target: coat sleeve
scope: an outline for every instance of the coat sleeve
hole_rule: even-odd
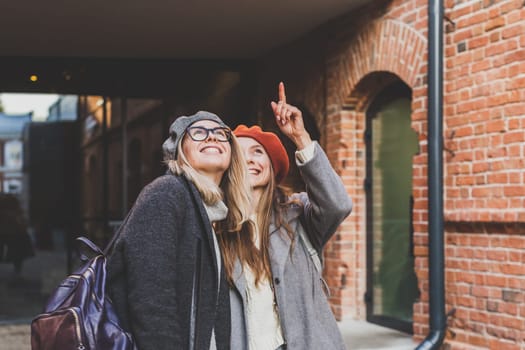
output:
[[[122,254],[125,273],[125,280],[128,316],[131,329],[136,339],[139,349],[144,350],[166,348],[167,344],[180,344],[178,337],[181,333],[181,326],[177,317],[176,292],[176,253],[183,217],[183,210],[175,203],[187,203],[181,190],[180,182],[174,176],[165,176],[155,181],[144,189],[138,197],[132,212],[121,233],[120,249]]]
[[[303,208],[302,223],[313,245],[319,250],[322,248],[335,232],[337,228],[350,213],[352,209],[352,200],[348,195],[341,179],[332,167],[326,155],[320,146],[316,142],[315,151],[313,158],[304,163],[298,165],[299,170],[306,185],[306,193],[293,194],[292,198],[300,200],[304,206]]]

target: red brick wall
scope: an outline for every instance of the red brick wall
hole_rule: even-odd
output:
[[[365,123],[364,111],[368,101],[378,90],[378,82],[369,75],[376,72],[391,72],[383,82],[391,82],[392,72],[414,89],[413,115],[415,131],[422,132],[426,115],[424,108],[425,89],[424,78],[426,39],[407,24],[385,16],[383,7],[373,7],[341,19],[312,36],[289,47],[286,55],[281,55],[278,60],[271,55],[261,64],[259,90],[264,91],[277,81],[289,78],[291,82],[288,95],[290,103],[300,103],[306,105],[316,117],[321,134],[321,142],[334,166],[345,182],[348,192],[354,201],[354,211],[327,247],[325,253],[325,275],[333,291],[332,304],[336,317],[340,319],[344,317],[365,318],[363,298],[366,287],[365,203],[363,185],[365,174],[365,153],[363,137]],[[426,232],[426,214],[418,210],[415,216],[416,228],[423,229],[416,237]],[[415,181],[417,188],[416,208],[422,207],[426,200],[421,198],[426,181]],[[303,55],[306,46],[318,56],[305,63],[301,58],[299,68],[297,62]],[[322,38],[322,32],[328,37],[344,31],[340,36],[345,40],[324,42]],[[414,173],[424,177],[425,158],[421,158]],[[414,21],[414,16],[408,16],[408,20],[419,25],[421,21]],[[345,274],[346,284],[342,285],[342,274]],[[411,9],[406,8],[401,12],[406,15]],[[266,95],[260,94],[260,101],[266,99]],[[307,86],[312,93],[308,93],[302,86]],[[312,46],[323,49],[312,50]],[[268,113],[261,109],[260,114]]]
[[[451,332],[449,339],[452,348],[523,349],[525,340],[525,311],[523,304],[525,281],[525,239],[522,235],[525,231],[525,177],[523,172],[525,143],[525,49],[525,12],[521,0],[467,2],[453,6],[449,1],[446,13],[454,23],[447,26],[445,53],[446,57],[445,106],[446,125],[445,134],[446,155],[445,182],[445,218],[447,226],[446,247],[446,274],[447,308],[457,308],[449,323]]]
[[[365,165],[365,159],[363,149],[364,118],[362,113],[345,110],[337,113],[327,118],[326,129],[326,140],[324,147],[330,160],[345,184],[348,193],[352,198],[354,205],[353,213],[340,227],[337,233],[325,248],[325,276],[333,291],[331,301],[335,315],[338,319],[349,318],[362,318],[366,315],[364,310],[363,297],[366,290],[366,262],[365,221],[366,217],[363,184]]]
[[[455,28],[449,25],[449,32],[446,36],[446,80],[445,84],[446,122],[447,167],[446,218],[451,221],[512,222],[525,220],[525,191],[523,169],[525,165],[523,147],[525,140],[524,118],[525,106],[525,23],[525,14],[522,1],[497,1],[490,5],[485,1],[455,7],[449,11],[450,17],[455,23]]]
[[[525,309],[522,305],[525,285],[525,247],[523,235],[525,231],[525,175],[523,171],[525,154],[525,15],[523,0],[484,1],[447,1],[445,13],[452,22],[446,21],[444,101],[445,152],[446,292],[447,311],[455,307],[456,313],[450,318],[446,349],[525,349]],[[421,292],[420,302],[414,305],[414,334],[419,340],[428,334],[428,228],[426,120],[427,116],[426,86],[427,52],[427,1],[414,0],[406,1],[399,0],[383,4],[379,3],[326,25],[311,35],[279,51],[279,60],[273,54],[261,59],[259,74],[259,117],[262,121],[269,112],[266,108],[268,89],[273,88],[279,80],[290,80],[289,102],[304,104],[314,115],[321,133],[321,141],[338,173],[342,176],[355,205],[354,211],[327,248],[325,273],[334,293],[332,304],[337,317],[365,318],[363,295],[365,288],[365,200],[362,185],[365,174],[363,132],[367,104],[386,82],[394,78],[401,79],[413,89],[412,126],[419,136],[421,152],[413,158],[414,240],[418,281]],[[307,50],[314,57],[305,62],[300,59]],[[346,285],[341,285],[341,273],[346,273]]]
[[[449,222],[447,226],[446,251],[446,277],[447,303],[449,308],[456,308],[455,316],[449,322],[449,342],[453,349],[460,348],[474,349],[475,346],[487,349],[522,349],[525,340],[524,297],[523,293],[525,268],[524,260],[525,254],[525,238],[522,234],[525,230],[525,224],[509,224],[504,228],[498,223],[475,224],[469,223],[458,224]],[[473,346],[467,348],[465,344]]]
[[[342,139],[353,139],[353,158],[341,159],[355,165],[354,175],[345,181],[354,189],[348,193],[354,198],[356,208],[349,221],[354,222],[351,239],[358,249],[353,250],[352,258],[353,275],[353,296],[342,300],[342,309],[348,310],[345,316],[350,315],[354,317],[364,318],[366,314],[363,296],[366,289],[366,244],[365,240],[366,228],[365,194],[362,186],[365,176],[365,152],[363,138],[365,123],[364,112],[370,99],[387,83],[392,81],[392,74],[403,81],[413,89],[412,116],[412,126],[421,137],[420,148],[422,155],[414,157],[414,223],[416,244],[426,244],[427,221],[426,204],[426,154],[425,136],[426,120],[425,101],[426,97],[425,76],[426,39],[405,22],[386,16],[378,20],[367,23],[359,35],[353,39],[347,49],[330,61],[328,67],[329,77],[333,77],[327,84],[331,92],[327,94],[327,120],[337,120],[342,107],[354,111],[346,114],[347,119],[355,121],[353,128],[341,124],[337,126],[343,131]],[[422,300],[426,300],[425,286],[424,282],[427,278],[426,250],[416,246],[416,262],[422,296]],[[417,324],[416,334],[426,332],[426,313],[422,307],[416,309],[414,317],[421,325]],[[418,13],[406,5],[400,13],[413,23],[419,23],[410,12]],[[350,253],[348,242],[341,250]],[[393,7],[392,12],[396,13],[397,8]],[[328,138],[333,139],[332,135],[328,133]],[[326,150],[331,151],[329,144]]]

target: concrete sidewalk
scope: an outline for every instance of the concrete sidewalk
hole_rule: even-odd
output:
[[[413,342],[410,335],[402,333],[389,329],[381,327],[362,321],[349,320],[338,323],[346,343],[349,350],[413,350],[417,344]],[[29,324],[0,324],[0,350],[30,350],[30,328]]]
[[[31,350],[30,337],[30,324],[0,324],[0,350]]]
[[[339,327],[348,350],[413,350],[418,345],[412,339],[411,335],[363,321],[351,320],[346,320],[339,323]]]

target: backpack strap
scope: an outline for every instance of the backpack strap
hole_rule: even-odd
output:
[[[322,264],[319,255],[317,251],[313,246],[308,238],[305,234],[304,230],[300,229],[298,231],[300,240],[313,262],[315,267],[319,274],[322,274]]]
[[[75,239],[78,243],[80,248],[82,244],[88,247],[90,251],[90,255],[103,255],[107,257],[110,253],[117,240],[124,225],[127,221],[133,211],[133,207],[128,213],[122,223],[114,234],[104,250],[102,251],[99,247],[86,237],[80,236]],[[89,260],[89,255],[88,255],[81,251],[79,251],[81,260],[85,261]]]
[[[94,253],[98,255],[102,254],[102,252],[99,247],[92,242],[92,241],[87,238],[83,236],[75,238],[77,241],[84,244],[91,249]]]
[[[312,261],[320,277],[323,289],[328,299],[331,295],[329,287],[327,283],[324,279],[322,275],[323,271],[322,262],[318,252],[313,246],[311,242],[307,236],[304,229],[298,228],[297,229],[299,236],[299,238],[303,246],[306,250]],[[304,219],[301,214],[300,219],[300,224],[305,228]]]
[[[103,252],[106,257],[110,254],[113,247],[118,239],[123,228],[127,222],[133,211],[134,207],[134,205],[130,210],[121,224],[105,248]]]

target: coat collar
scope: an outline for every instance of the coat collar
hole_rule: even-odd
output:
[[[239,291],[239,294],[242,299],[244,305],[246,302],[246,296],[245,292],[247,283],[245,277],[243,273],[243,269],[239,259],[236,259],[234,266],[233,274],[232,278],[236,289]]]
[[[204,206],[208,217],[211,222],[219,221],[223,220],[227,217],[228,211],[228,209],[222,200],[221,200],[216,203],[212,205],[208,205],[204,203]]]
[[[200,194],[194,185],[185,176],[181,176],[189,189],[189,190],[198,209],[200,215],[201,222],[204,228],[204,235],[206,236],[207,246],[213,257],[212,261],[213,261],[215,272],[217,276],[219,273],[219,268],[217,264],[217,256],[214,245],[213,240],[213,231],[204,203]]]

